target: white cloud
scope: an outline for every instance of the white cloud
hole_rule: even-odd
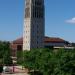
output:
[[[75,17],[71,18],[73,19],[66,20],[66,23],[70,23],[75,24]]]

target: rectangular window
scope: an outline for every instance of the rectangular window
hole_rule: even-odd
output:
[[[30,3],[30,0],[26,0],[26,5],[27,7]]]
[[[33,18],[43,18],[44,16],[44,10],[43,6],[37,7],[39,6],[33,6]]]
[[[31,17],[30,16],[30,8],[28,7],[26,8],[25,9],[25,18]]]

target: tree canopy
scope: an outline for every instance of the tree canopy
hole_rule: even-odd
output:
[[[4,65],[2,64],[8,65],[12,64],[12,62],[10,50],[10,43],[6,41],[0,41],[0,64]]]
[[[35,49],[28,51],[24,51],[22,55],[23,57],[23,61],[19,64],[22,64],[24,67],[29,69],[29,71],[38,71],[43,74],[40,75],[74,75],[75,75],[75,50],[73,49],[74,50],[61,49],[54,51],[56,50],[48,49]],[[37,74],[39,75],[41,74]]]

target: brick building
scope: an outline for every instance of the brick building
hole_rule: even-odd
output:
[[[45,48],[56,47],[63,47],[68,45],[70,43],[60,38],[52,37],[44,37],[44,46]],[[23,50],[23,38],[22,37],[20,38],[15,40],[11,42],[10,46],[12,50],[12,55],[15,56],[18,49],[19,52],[19,50]]]

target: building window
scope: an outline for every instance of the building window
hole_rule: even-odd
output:
[[[17,45],[17,50],[22,50],[22,45]]]
[[[25,9],[25,18],[31,17],[30,16],[30,8],[28,7],[26,8]]]
[[[30,3],[30,0],[26,0],[26,5],[27,7]]]
[[[27,41],[26,42],[27,44]]]
[[[38,46],[37,47],[38,49]]]
[[[33,18],[43,18],[44,16],[44,10],[43,6],[37,7],[39,6],[33,6]]]
[[[42,5],[42,0],[35,0],[35,5],[38,5],[36,6],[41,5]]]
[[[26,32],[27,34],[27,31]]]
[[[39,36],[37,36],[37,39],[39,39]]]
[[[38,46],[38,42],[37,40],[37,44]]]
[[[27,36],[26,37],[27,39]]]

